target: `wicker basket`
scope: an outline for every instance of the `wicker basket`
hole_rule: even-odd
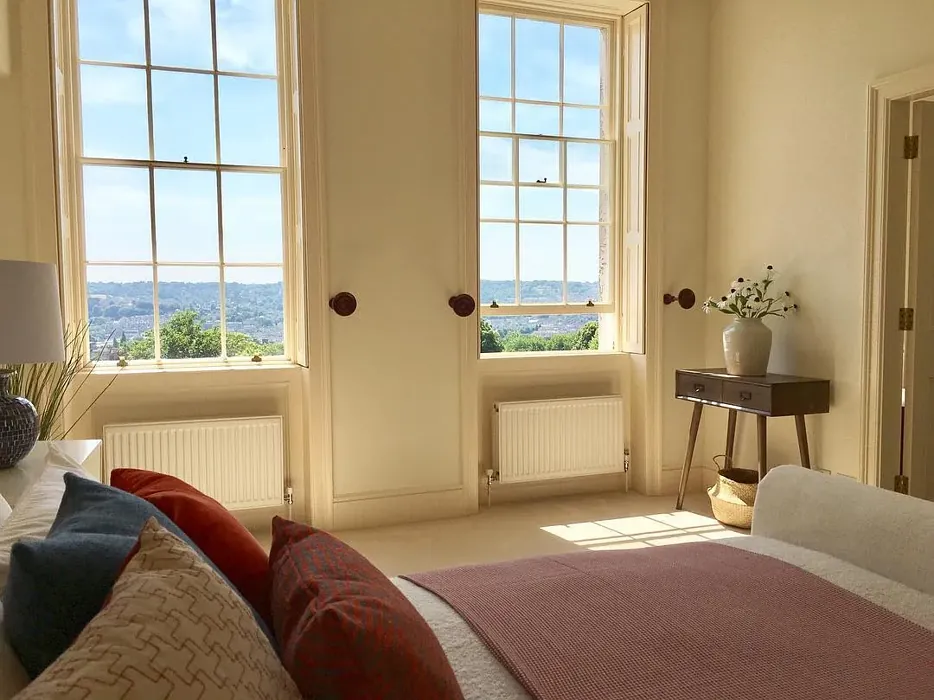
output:
[[[759,478],[758,471],[746,469],[728,468],[718,471],[717,482],[708,489],[712,510],[715,517],[721,523],[732,526],[747,529],[751,528],[753,511]]]

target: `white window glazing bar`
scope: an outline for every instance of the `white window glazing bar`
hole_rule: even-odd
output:
[[[159,305],[159,271],[156,263],[158,259],[158,246],[156,225],[155,172],[154,167],[150,165],[148,169],[149,199],[151,238],[151,267],[153,290],[153,337],[154,359],[158,361],[161,357],[161,335]],[[150,69],[151,57],[151,41],[150,0],[143,0],[144,30],[144,40],[146,67],[146,88],[149,156],[150,162],[155,161],[154,134],[154,121],[152,95],[152,74]]]
[[[218,169],[215,175],[216,187],[217,222],[219,269],[219,320],[221,340],[220,355],[222,359],[227,359],[226,288],[224,232],[224,219],[222,189],[222,172]],[[213,83],[214,118],[216,162],[221,163],[221,143],[220,138],[218,57],[217,40],[216,0],[210,0],[210,9],[212,49]]]
[[[187,162],[155,160],[109,158],[91,157],[79,157],[80,164],[91,165],[147,168],[152,167],[159,169],[194,170],[209,171],[219,170],[225,172],[266,173],[280,174],[286,171],[284,167],[278,166],[239,165],[226,163]]]
[[[141,64],[105,61],[89,59],[81,59],[81,64],[102,67],[127,68],[128,69],[161,71],[203,75],[218,75],[222,77],[238,77],[267,80],[277,80],[278,76],[273,74],[218,70],[196,68],[177,66]]]

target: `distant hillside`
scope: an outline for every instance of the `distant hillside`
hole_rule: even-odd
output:
[[[135,339],[153,326],[153,297],[152,282],[88,282],[88,304],[92,347],[98,347],[112,334],[117,338]],[[245,333],[259,342],[281,342],[283,338],[283,292],[281,283],[269,284],[251,284],[227,283],[226,288],[228,330]],[[168,318],[178,310],[194,309],[207,326],[218,325],[220,318],[219,284],[210,283],[161,282],[159,286],[159,310],[161,318]],[[503,335],[511,331],[546,336],[575,331],[588,321],[596,320],[596,316],[524,316],[489,318],[491,325]],[[523,301],[530,303],[560,303],[562,295],[561,281],[522,281],[520,292]],[[511,281],[481,280],[480,312],[495,300],[500,303],[515,303],[515,284]],[[598,283],[568,282],[569,301],[584,302],[598,297]]]

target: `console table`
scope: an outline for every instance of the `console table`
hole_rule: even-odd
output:
[[[795,416],[798,443],[802,467],[810,468],[810,462],[805,415],[829,413],[830,399],[830,382],[825,380],[773,374],[759,377],[745,377],[730,375],[723,369],[676,370],[676,398],[695,403],[676,507],[682,508],[704,405],[708,405],[727,409],[729,414],[726,442],[726,467],[732,466],[737,415],[739,411],[757,415],[758,467],[760,479],[767,473],[767,418],[774,417]]]

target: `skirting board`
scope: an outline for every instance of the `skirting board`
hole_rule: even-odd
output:
[[[698,493],[705,490],[715,482],[716,470],[707,467],[693,466],[690,471],[686,493]],[[675,470],[665,470],[661,471],[660,491],[657,495],[676,496],[678,492],[681,478],[681,469]]]
[[[477,511],[476,504],[468,504],[465,499],[465,491],[461,488],[446,491],[378,497],[356,500],[334,502],[332,530],[349,530],[403,523],[459,517],[472,514]]]
[[[626,474],[608,474],[573,478],[546,480],[536,482],[513,484],[501,484],[495,481],[492,487],[491,501],[494,505],[503,503],[541,499],[569,495],[576,495],[592,493],[603,493],[611,491],[626,492]],[[479,489],[480,506],[486,507],[487,502],[486,491],[486,477],[481,477]]]

